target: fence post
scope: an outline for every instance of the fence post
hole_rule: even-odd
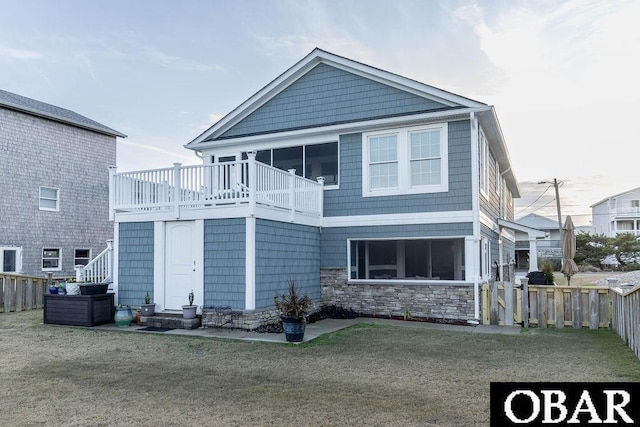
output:
[[[514,322],[514,291],[513,282],[507,282],[503,282],[504,290],[505,312],[505,318],[504,323],[509,326],[513,326]]]
[[[542,287],[537,287],[538,317],[538,326],[542,328],[547,328],[547,318],[548,314],[547,305],[547,294],[546,290]]]
[[[490,309],[490,325],[499,325],[499,318],[498,295],[498,285],[495,281],[490,283],[491,300]]]
[[[522,292],[522,317],[523,327],[528,328],[529,326],[529,301],[528,282],[528,278],[521,278]]]
[[[572,298],[572,308],[573,324],[573,328],[578,329],[582,328],[582,322],[580,306],[581,306],[580,301],[581,294],[579,288],[571,288]]]
[[[564,312],[565,311],[564,302],[563,289],[555,287],[554,290],[554,301],[555,323],[556,328],[564,328]]]

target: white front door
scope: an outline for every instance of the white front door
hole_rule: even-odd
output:
[[[188,293],[193,290],[196,297],[193,304],[201,305],[203,300],[202,269],[202,254],[203,238],[202,234],[197,232],[196,221],[177,221],[175,222],[166,222],[165,233],[165,270],[164,309],[173,310],[180,310],[182,305],[188,305]]]

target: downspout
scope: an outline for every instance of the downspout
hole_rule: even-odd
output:
[[[479,283],[480,279],[478,273],[478,262],[480,251],[480,226],[479,203],[478,160],[478,123],[474,112],[470,112],[471,139],[472,173],[472,205],[473,219],[472,223],[473,227],[473,243],[475,256],[473,276],[474,296],[474,320],[469,320],[468,323],[478,325],[480,318],[480,294]]]

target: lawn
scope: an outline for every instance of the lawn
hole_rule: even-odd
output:
[[[59,425],[82,426],[98,425],[147,426],[196,425],[445,425],[458,426],[489,425],[489,385],[491,381],[640,381],[640,361],[612,331],[532,329],[518,335],[481,334],[384,326],[359,325],[299,346],[109,331],[41,325],[41,310],[21,313],[0,314],[0,393],[2,425]]]

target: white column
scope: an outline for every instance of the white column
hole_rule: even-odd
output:
[[[257,170],[255,156],[256,158],[256,151],[247,151],[248,161],[248,178],[249,204],[250,216],[255,216],[256,204],[257,180]]]
[[[530,236],[529,241],[529,271],[538,271],[537,254],[537,243],[536,238],[531,238]]]
[[[255,245],[256,219],[255,217],[247,217],[246,219],[245,240],[246,238],[245,253],[245,310],[254,310],[256,307],[256,288],[255,265],[256,260]]]

